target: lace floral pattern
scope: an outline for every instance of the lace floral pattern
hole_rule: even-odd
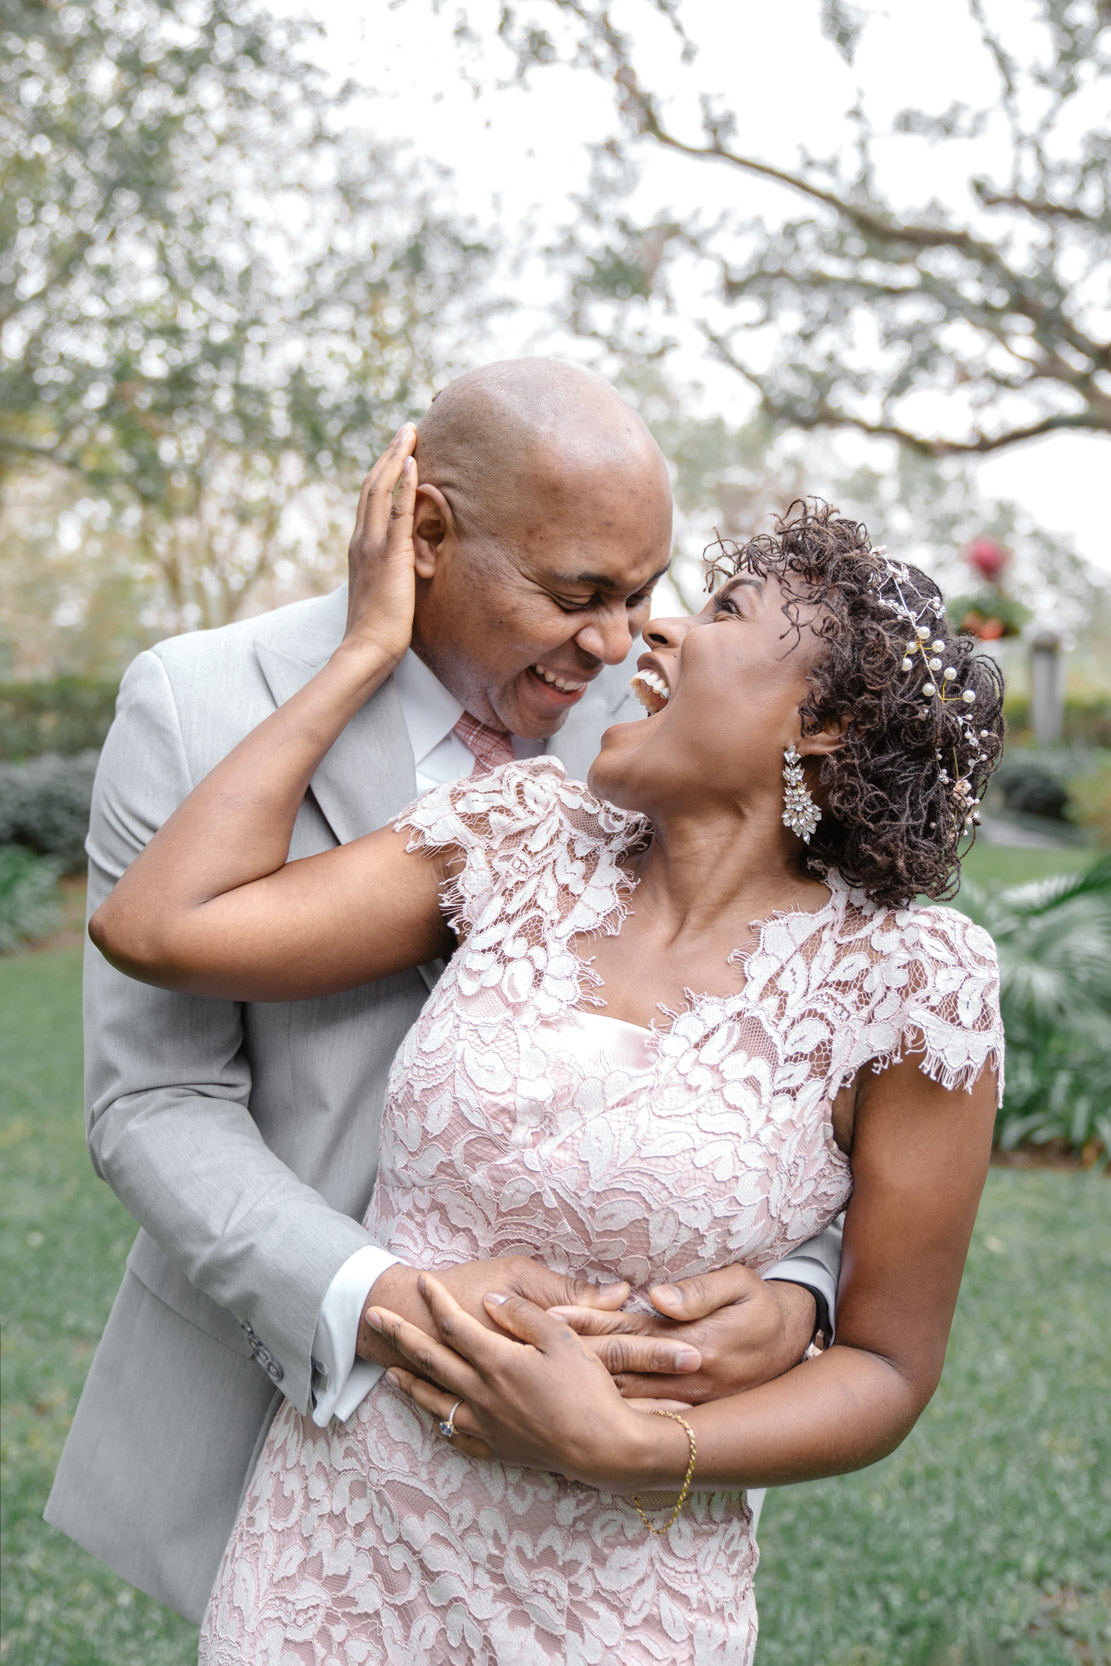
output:
[[[403,816],[414,846],[452,851],[457,869],[444,898],[462,944],[399,1052],[391,1075],[370,1228],[377,1240],[418,1267],[522,1253],[563,1271],[646,1286],[741,1260],[762,1271],[834,1220],[852,1191],[848,1162],[833,1140],[830,1113],[837,1090],[865,1065],[880,1069],[910,1049],[934,1079],[964,1087],[1001,1055],[994,949],[987,934],[948,908],[880,909],[830,876],[830,901],[817,913],[773,916],[744,960],[745,988],[728,998],[689,994],[685,1008],[651,1031],[595,1016],[597,980],[575,945],[586,933],[618,931],[631,885],[620,860],[648,838],[646,822],[598,801],[553,760],[539,759],[433,791]],[[635,1666],[751,1662],[757,1630],[751,1588],[757,1553],[744,1494],[698,1494],[664,1537],[649,1537],[628,1503],[557,1477],[464,1459],[433,1432],[431,1421],[382,1381],[347,1422],[321,1431],[286,1404],[275,1420],[246,1493],[202,1629],[201,1661],[208,1666],[531,1665],[535,1662]]]

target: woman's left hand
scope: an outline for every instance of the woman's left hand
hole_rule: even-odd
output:
[[[608,1371],[571,1329],[522,1297],[489,1295],[485,1304],[491,1317],[507,1334],[498,1336],[466,1313],[432,1275],[424,1275],[420,1285],[442,1340],[431,1339],[426,1332],[384,1309],[373,1310],[383,1335],[413,1363],[414,1373],[392,1369],[388,1378],[433,1417],[446,1421],[458,1400],[452,1445],[469,1456],[560,1473],[589,1484],[626,1489],[638,1485],[645,1449],[666,1438],[658,1421],[650,1432],[643,1412],[622,1399]]]

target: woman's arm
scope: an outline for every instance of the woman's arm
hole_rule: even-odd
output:
[[[937,1386],[975,1213],[987,1170],[995,1108],[995,1074],[985,1069],[971,1092],[947,1090],[927,1078],[911,1057],[877,1075],[865,1070],[859,1087],[852,1155],[854,1190],[846,1221],[837,1343],[825,1353],[761,1387],[685,1412],[697,1439],[696,1491],[779,1485],[858,1469],[886,1455],[905,1438]],[[405,1375],[401,1382],[419,1403],[442,1417],[457,1395],[465,1401],[456,1418],[463,1450],[560,1472],[618,1490],[678,1488],[688,1461],[687,1435],[673,1422],[634,1411],[620,1401],[609,1377],[570,1329],[516,1298],[487,1304],[491,1315],[519,1341],[512,1362],[503,1353],[514,1345],[480,1329],[429,1281],[432,1304],[446,1346],[439,1346],[382,1314],[383,1332],[414,1360],[416,1370],[441,1382],[451,1399]],[[484,1372],[498,1360],[498,1397],[487,1394]],[[682,1399],[682,1377],[674,1378],[676,1399]]]
[[[212,770],[153,837],[89,921],[90,937],[113,965],[133,977],[179,992],[244,1000],[288,1000],[346,989],[450,952],[454,942],[438,907],[443,864],[406,852],[406,837],[386,828],[319,856],[286,862],[295,816],[318,764],[355,713],[391,673],[410,644],[414,598],[412,523],[416,492],[415,429],[406,424],[364,482],[351,546],[348,624],[343,641],[321,671]]]

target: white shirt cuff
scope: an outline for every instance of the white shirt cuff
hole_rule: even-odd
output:
[[[355,1357],[361,1315],[373,1283],[399,1259],[373,1244],[357,1250],[337,1271],[321,1304],[312,1350],[313,1376],[313,1422],[324,1428],[332,1418],[345,1422],[382,1375],[383,1367]]]
[[[798,1283],[821,1295],[825,1302],[829,1317],[832,1343],[836,1322],[836,1306],[837,1284],[830,1270],[821,1262],[806,1255],[798,1254],[787,1258],[766,1271],[762,1276],[766,1279]]]

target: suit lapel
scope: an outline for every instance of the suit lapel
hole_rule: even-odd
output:
[[[391,675],[369,699],[343,731],[320,764],[310,784],[311,793],[339,843],[347,843],[391,821],[417,795],[414,759],[397,688]],[[346,611],[346,590],[323,599],[306,631],[303,617],[294,633],[278,614],[267,639],[256,640],[255,650],[263,675],[277,706],[285,702],[315,674],[341,639]],[[440,960],[416,968],[428,988],[433,990],[444,968]]]
[[[319,766],[309,788],[338,841],[343,844],[387,823],[417,795],[411,746],[398,694],[392,676],[376,691],[345,728]],[[259,640],[255,646],[260,666],[276,705],[281,705],[303,686],[326,660],[327,651],[310,661],[270,641]]]

